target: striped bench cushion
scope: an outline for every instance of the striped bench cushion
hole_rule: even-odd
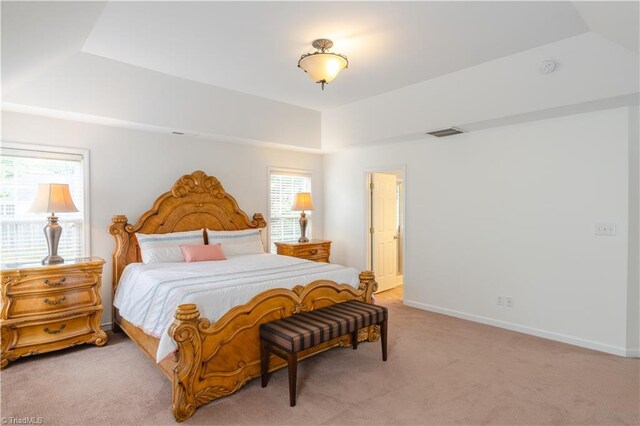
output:
[[[260,337],[272,344],[290,353],[297,352],[374,324],[378,324],[387,319],[388,313],[387,308],[358,301],[352,300],[312,311],[298,314],[285,318],[260,325]]]

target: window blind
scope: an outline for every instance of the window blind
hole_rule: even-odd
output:
[[[7,148],[3,147],[0,151],[0,261],[5,264],[10,263],[38,261],[47,256],[48,250],[43,229],[46,225],[49,214],[27,212],[36,195],[38,183],[64,183],[69,184],[72,199],[80,212],[74,213],[61,213],[57,215],[63,230],[57,253],[64,258],[82,257],[85,253],[85,228],[84,199],[85,195],[83,155],[74,153]]]
[[[290,210],[293,204],[295,194],[299,192],[311,192],[311,174],[272,171],[270,174],[270,211],[269,224],[270,230],[271,252],[275,254],[276,250],[274,242],[294,242],[298,240],[300,236],[300,228],[299,224],[300,212]],[[312,232],[311,211],[306,213],[309,220],[306,233],[307,238],[311,238]]]

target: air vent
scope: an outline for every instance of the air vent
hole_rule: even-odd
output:
[[[184,135],[184,132],[172,131],[171,133],[175,135]]]
[[[442,129],[429,132],[426,133],[428,134],[437,137],[443,137],[455,135],[459,134],[464,133],[464,131],[460,129],[452,127],[450,128]]]

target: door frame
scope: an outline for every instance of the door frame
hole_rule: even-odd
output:
[[[372,173],[382,173],[395,174],[402,179],[402,188],[400,200],[401,209],[400,216],[401,225],[400,227],[401,251],[403,256],[402,260],[403,286],[406,279],[406,234],[407,236],[406,227],[406,195],[407,191],[406,164],[394,165],[369,168],[365,168],[363,173],[364,191],[364,216],[363,220],[364,226],[363,234],[364,257],[367,270],[373,271],[371,251],[371,237],[370,233],[371,223],[371,201],[370,186]]]

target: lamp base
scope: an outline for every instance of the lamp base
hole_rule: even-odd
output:
[[[309,242],[309,239],[305,236],[308,220],[304,211],[302,211],[301,214],[299,221],[301,232],[301,236],[298,241],[298,242],[303,243]]]
[[[42,265],[47,265],[64,263],[64,259],[57,254],[60,237],[62,232],[62,228],[58,223],[58,219],[53,212],[52,215],[48,217],[48,224],[44,227],[44,232],[47,242],[49,255],[42,260]]]
[[[48,265],[59,264],[64,263],[64,259],[61,256],[57,255],[52,255],[45,257],[42,261],[42,265]]]

